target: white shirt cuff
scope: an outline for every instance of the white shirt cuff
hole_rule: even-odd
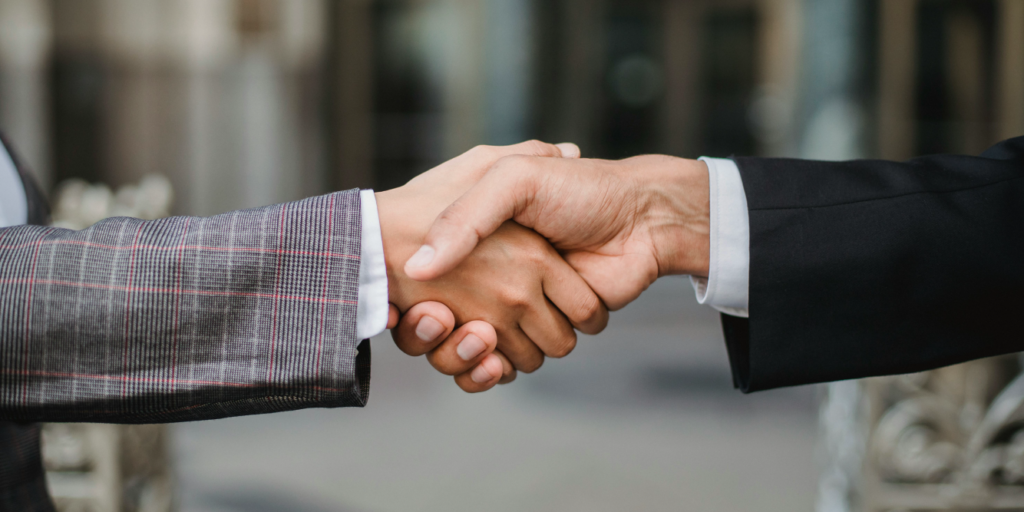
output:
[[[734,161],[727,159],[700,157],[709,170],[710,204],[710,239],[709,274],[707,278],[690,276],[698,302],[730,315],[747,318],[749,314],[748,306],[749,294],[749,249],[750,243],[748,209],[740,173]]]
[[[387,278],[379,216],[373,190],[362,190],[360,194],[362,226],[361,253],[359,268],[359,281],[356,329],[359,339],[368,339],[384,331],[387,326],[389,308]]]

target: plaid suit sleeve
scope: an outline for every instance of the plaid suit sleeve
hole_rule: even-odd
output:
[[[361,227],[358,191],[353,190],[274,206],[234,212],[209,218],[177,217],[148,222],[127,218],[111,218],[82,231],[24,225],[0,230],[0,420],[140,423],[196,420],[315,407],[364,406],[368,395],[370,347],[355,337]]]

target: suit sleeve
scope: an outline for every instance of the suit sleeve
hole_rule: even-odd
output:
[[[1024,350],[1019,321],[1024,305],[1024,141],[1023,137],[1004,141],[979,156],[928,156],[900,163],[881,161],[819,162],[785,159],[737,158],[749,207],[750,233],[750,319],[722,316],[735,385],[745,392],[810,383],[922,371],[974,359]]]
[[[361,229],[359,191],[349,191],[269,207],[239,211],[208,218],[180,217],[149,221],[126,218],[107,219],[81,232],[33,225],[0,229],[0,420],[25,421],[166,422],[205,419],[315,407],[363,406],[368,396],[370,353],[368,343],[360,345],[356,330]]]

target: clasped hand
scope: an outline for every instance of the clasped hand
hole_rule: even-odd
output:
[[[395,343],[408,355],[424,355],[439,372],[455,376],[456,383],[466,392],[478,392],[515,379],[517,370],[529,373],[539,368],[546,357],[564,357],[576,346],[576,331],[595,335],[607,325],[609,309],[616,310],[634,300],[659,277],[672,274],[707,275],[709,244],[708,171],[702,162],[659,155],[641,156],[619,161],[583,159],[573,144],[553,145],[532,141],[505,147],[480,146],[421,175],[402,187],[377,194],[392,309],[389,323]]]

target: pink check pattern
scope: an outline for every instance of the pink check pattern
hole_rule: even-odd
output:
[[[207,218],[180,217],[151,221],[123,218],[108,219],[80,232],[32,225],[0,229],[0,420],[20,421],[166,422],[205,419],[314,407],[364,406],[369,386],[369,345],[361,345],[355,331],[361,227],[358,191],[347,191],[285,204],[240,211]]]

